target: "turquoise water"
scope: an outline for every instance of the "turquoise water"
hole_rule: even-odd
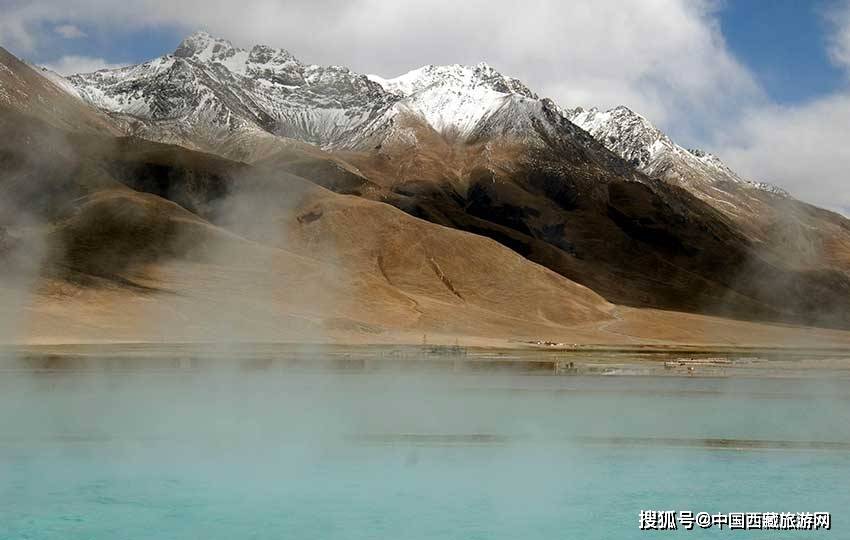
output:
[[[679,537],[712,538],[850,537],[850,524],[844,514],[850,507],[850,450],[712,449],[696,444],[681,448],[665,438],[694,441],[707,437],[792,441],[850,442],[850,404],[842,381],[784,382],[622,378],[337,376],[275,373],[255,375],[219,374],[215,376],[152,374],[3,376],[0,393],[0,538],[67,539],[368,539],[538,539]],[[817,532],[690,531],[648,532],[637,530],[641,509],[735,512],[832,511],[833,530]]]

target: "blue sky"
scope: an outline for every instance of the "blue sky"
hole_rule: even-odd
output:
[[[831,61],[828,54],[827,37],[830,31],[829,24],[824,16],[837,2],[831,1],[777,0],[729,0],[722,5],[719,16],[723,36],[734,55],[751,71],[770,97],[778,103],[795,104],[832,92],[844,85],[846,78],[845,73]]]
[[[187,32],[178,26],[169,24],[154,25],[130,29],[120,28],[115,31],[95,25],[75,24],[68,22],[43,22],[37,32],[39,39],[39,45],[35,50],[23,52],[29,61],[39,64],[49,64],[64,56],[75,56],[102,59],[111,64],[135,64],[173,51]],[[65,38],[56,30],[67,26],[79,29],[80,37]]]

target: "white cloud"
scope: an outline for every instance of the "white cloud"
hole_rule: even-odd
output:
[[[782,107],[770,104],[749,108],[727,131],[717,134],[718,146],[716,150],[733,168],[754,179],[771,182],[786,188],[798,198],[850,215],[850,101],[850,88],[845,87],[831,94],[801,105]],[[828,51],[835,64],[850,70],[850,1],[846,1],[824,14],[831,27],[831,33],[828,37]]]
[[[111,63],[102,58],[74,55],[66,55],[54,61],[42,64],[45,67],[63,75],[69,75],[77,73],[86,73],[96,71],[102,69],[110,69],[123,66],[120,64]]]
[[[829,41],[829,51],[831,59],[838,65],[850,70],[850,1],[836,7],[826,14],[826,18],[833,27],[833,31]]]
[[[87,37],[87,34],[80,29],[76,26],[71,24],[63,24],[54,27],[54,32],[66,39],[75,39]]]
[[[726,161],[744,175],[759,180],[769,181],[785,188],[798,197],[824,207],[845,212],[850,211],[850,145],[847,140],[850,133],[850,95],[836,94],[809,104],[797,107],[767,107],[747,113],[720,150]]]
[[[32,50],[35,46],[36,36],[33,35],[29,26],[30,21],[19,12],[14,11],[14,7],[11,7],[0,19],[0,43],[5,47],[17,48],[26,51]]]

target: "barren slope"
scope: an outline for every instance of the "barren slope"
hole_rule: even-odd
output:
[[[107,133],[116,134],[120,131],[107,115],[93,108],[35,71],[0,46],[0,110],[7,108],[20,111],[37,117],[57,127],[92,133]]]
[[[850,279],[845,269],[807,258],[813,246],[786,237],[787,252],[782,256],[750,238],[732,220],[683,189],[637,173],[598,144],[564,130],[557,138],[545,127],[539,133],[543,146],[506,136],[490,136],[478,142],[451,139],[422,125],[412,128],[415,142],[388,144],[372,151],[339,153],[372,182],[384,190],[372,195],[424,219],[491,237],[528,258],[593,289],[614,303],[758,319],[794,321],[832,326],[850,325]],[[837,243],[830,252],[841,258],[844,234],[829,234],[824,228],[824,235]],[[825,226],[840,228],[842,219],[823,220]],[[787,204],[802,208],[802,204],[790,200]]]
[[[7,162],[0,175],[0,187],[21,197],[4,213],[10,240],[0,255],[7,261],[22,256],[38,259],[25,269],[41,268],[41,278],[27,282],[12,272],[2,278],[3,295],[17,295],[17,311],[15,339],[92,340],[322,340],[341,335],[392,339],[392,335],[448,334],[496,337],[535,337],[543,327],[560,334],[571,323],[607,320],[611,306],[594,293],[513,253],[496,242],[417,219],[384,204],[336,194],[288,173],[252,167],[162,144],[65,133],[32,118],[6,113],[2,152]],[[19,147],[27,139],[63,148],[49,160],[36,161]],[[20,188],[35,179],[41,182],[28,198]]]

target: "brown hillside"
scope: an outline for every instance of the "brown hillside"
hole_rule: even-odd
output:
[[[420,126],[413,143],[403,142],[367,152],[338,154],[358,168],[372,183],[380,185],[384,191],[372,196],[424,219],[493,238],[524,256],[590,288],[617,304],[714,314],[749,319],[793,321],[809,324],[845,327],[850,325],[850,277],[846,270],[822,263],[803,266],[747,237],[729,219],[684,190],[633,172],[593,141],[580,149],[574,140],[549,140],[545,149],[502,138],[473,143],[453,140]],[[842,246],[831,246],[836,259],[842,257]]]
[[[611,306],[593,292],[527,260],[491,240],[419,220],[384,204],[336,194],[285,172],[255,168],[167,145],[66,133],[27,117],[18,116],[8,123],[3,151],[8,164],[0,174],[0,189],[17,191],[31,181],[40,180],[36,194],[50,193],[49,203],[23,196],[8,215],[17,245],[43,244],[41,279],[27,285],[33,292],[25,326],[29,331],[60,334],[84,341],[109,336],[115,339],[238,340],[316,340],[339,334],[387,337],[398,333],[533,338],[546,328],[554,334],[567,331],[567,325],[610,319]],[[33,160],[20,143],[28,138],[42,144],[61,142],[62,152],[52,152],[53,160]],[[14,221],[25,211],[38,225],[33,229]],[[20,282],[4,278],[6,294]]]
[[[107,115],[93,109],[79,99],[71,95],[18,59],[0,46],[0,109],[11,109],[34,116],[56,127],[70,130],[94,133],[119,134],[120,130]]]

